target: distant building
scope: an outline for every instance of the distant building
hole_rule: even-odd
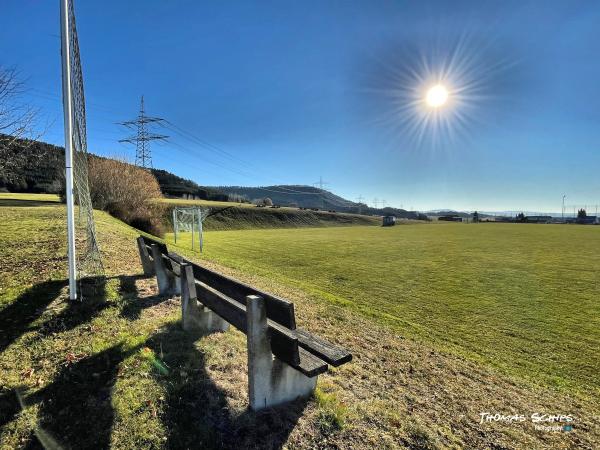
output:
[[[442,216],[438,217],[438,220],[441,221],[460,222],[464,221],[463,220],[461,217],[454,215],[445,215],[447,216]]]
[[[388,216],[384,216],[383,219],[382,226],[394,226],[396,222],[396,217],[392,215],[386,215]]]
[[[550,216],[525,216],[525,221],[529,223],[551,223],[554,219]]]
[[[600,220],[599,220],[598,216],[587,216],[585,217],[576,219],[576,223],[583,224],[600,224]]]

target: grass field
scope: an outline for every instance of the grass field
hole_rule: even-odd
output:
[[[389,325],[402,334],[427,341],[439,348],[461,354],[538,384],[555,387],[584,396],[600,397],[600,227],[504,224],[443,224],[381,228],[365,227],[289,230],[263,230],[206,233],[204,257],[246,272],[252,272],[298,288],[328,302],[350,308]]]
[[[349,348],[355,360],[321,377],[314,399],[255,415],[247,410],[245,337],[237,331],[203,337],[181,332],[179,301],[158,296],[154,280],[141,277],[134,240],[138,232],[105,214],[97,213],[98,232],[108,276],[99,293],[82,306],[67,302],[64,205],[35,198],[0,198],[0,412],[0,449],[39,448],[39,441],[55,448],[345,448],[349,449],[392,448],[597,448],[600,441],[598,383],[598,227],[491,224],[467,225],[455,224],[411,225],[392,228],[357,227],[206,232],[206,253],[193,256],[214,268],[295,302],[299,325]],[[479,423],[481,412],[528,415],[535,412],[574,415],[573,433],[549,433],[533,429],[532,424]],[[191,255],[183,246],[178,251]]]

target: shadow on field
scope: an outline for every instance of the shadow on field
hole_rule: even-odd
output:
[[[71,330],[82,324],[89,322],[109,305],[106,301],[106,285],[108,279],[101,277],[95,277],[79,284],[78,289],[79,295],[83,295],[83,301],[70,301],[66,300],[66,307],[58,314],[54,315],[48,320],[43,323],[38,329],[38,333],[44,337]]]
[[[34,285],[22,294],[13,302],[0,311],[0,354],[10,345],[29,329],[30,324],[39,318],[49,304],[59,295],[61,290],[68,284],[67,280],[51,280]]]
[[[137,349],[124,351],[119,344],[105,350],[62,367],[52,383],[28,398],[27,403],[40,403],[38,428],[36,432],[38,439],[30,439],[28,449],[41,449],[45,447],[39,441],[40,434],[48,435],[67,448],[89,448],[102,449],[109,448],[111,432],[114,418],[114,412],[111,402],[111,392],[116,381],[120,363]]]
[[[123,276],[119,277],[120,283],[120,293],[124,301],[124,305],[121,310],[121,316],[129,320],[134,321],[140,318],[143,310],[150,307],[157,305],[165,301],[169,300],[169,296],[160,295],[156,295],[140,298],[138,290],[137,291],[136,281],[142,279],[147,279],[148,277],[141,275],[134,276]]]
[[[27,444],[28,449],[51,447],[104,449],[110,447],[115,412],[112,403],[113,388],[118,379],[123,361],[146,346],[153,351],[141,352],[152,356],[153,377],[164,391],[164,401],[160,405],[159,418],[163,423],[167,439],[163,447],[175,449],[202,448],[258,448],[279,449],[284,445],[305,409],[306,400],[258,413],[249,410],[237,411],[229,407],[226,392],[213,381],[208,374],[205,354],[197,349],[195,342],[203,337],[196,333],[184,332],[179,321],[161,328],[146,341],[133,348],[125,348],[119,343],[93,355],[75,354],[62,364],[50,384],[38,391],[26,396],[25,404],[39,404],[38,423]],[[121,302],[105,302],[105,280],[99,282],[97,294],[85,303],[68,302],[64,308],[44,322],[37,330],[41,338],[70,330],[88,322],[107,307],[121,307],[120,315],[130,320],[133,327],[142,310],[169,299],[163,296],[140,297],[135,283],[142,276],[119,276],[120,286]],[[38,318],[66,285],[66,280],[41,283],[31,288],[0,313],[3,349],[31,327],[31,322]],[[0,389],[0,427],[15,419],[20,409],[14,390]]]
[[[164,413],[162,419],[168,432],[166,447],[180,449],[194,448],[259,449],[277,449],[281,448],[294,428],[306,405],[307,400],[300,400],[289,405],[256,413],[247,409],[240,414],[234,414],[228,405],[226,392],[217,386],[207,373],[205,355],[199,351],[194,344],[203,335],[183,331],[179,322],[167,327],[149,339],[147,344],[157,355],[161,355],[169,373],[157,378],[166,391]]]
[[[15,418],[16,414],[20,411],[20,407],[15,391],[4,387],[0,387],[0,429]]]
[[[55,206],[60,204],[59,202],[51,201],[36,200],[16,199],[0,199],[0,207],[27,207],[50,206]]]

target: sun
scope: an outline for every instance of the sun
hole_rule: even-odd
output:
[[[449,95],[448,90],[442,84],[438,84],[428,89],[426,96],[426,101],[429,106],[433,108],[438,108],[442,106],[447,102]]]

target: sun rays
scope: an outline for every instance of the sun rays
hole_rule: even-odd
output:
[[[489,46],[482,45],[480,40],[476,43],[465,34],[453,41],[449,39],[441,40],[435,45],[420,45],[408,50],[404,48],[387,55],[388,60],[380,61],[384,67],[383,71],[378,73],[377,85],[370,89],[370,95],[377,95],[385,100],[384,112],[380,117],[380,123],[392,129],[397,136],[410,143],[412,147],[420,148],[425,146],[435,148],[460,138],[467,138],[472,130],[483,120],[484,109],[489,106],[489,100],[494,98],[494,84],[499,73],[512,65],[507,58],[492,59],[487,52]]]

